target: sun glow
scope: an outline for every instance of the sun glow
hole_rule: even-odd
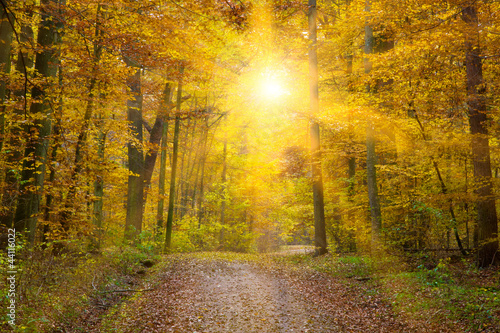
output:
[[[269,77],[267,77],[261,84],[261,94],[265,97],[269,99],[279,98],[280,97],[285,94],[286,94],[286,91],[283,86],[281,82],[275,78]]]

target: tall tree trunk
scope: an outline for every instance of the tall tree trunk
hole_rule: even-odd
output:
[[[164,222],[163,217],[164,209],[165,187],[166,174],[167,156],[167,150],[168,144],[167,140],[168,134],[168,122],[165,118],[162,128],[161,151],[160,167],[159,184],[159,196],[157,212],[157,232],[160,236],[162,234],[163,224]]]
[[[56,169],[55,167],[58,149],[61,147],[61,141],[59,137],[61,132],[60,124],[60,119],[56,119],[56,124],[54,127],[53,133],[55,137],[50,159],[49,164],[50,173],[49,174],[49,183],[52,189],[56,176]],[[47,243],[48,239],[47,234],[50,232],[49,223],[51,220],[51,213],[53,209],[53,197],[51,189],[49,189],[46,198],[44,217],[45,224],[43,230],[42,241]],[[60,94],[59,97],[59,104],[58,111],[60,117],[63,111],[63,99],[62,95],[63,77],[61,66],[61,62],[59,60],[59,64],[58,81]]]
[[[170,184],[169,199],[168,214],[167,216],[166,231],[164,248],[164,252],[171,248],[171,238],[173,222],[174,208],[175,199],[176,181],[177,162],[178,156],[178,150],[180,126],[180,116],[182,97],[182,79],[184,68],[185,67],[181,67],[180,72],[181,76],[179,80],[177,94],[177,103],[175,121],[174,130],[173,147]]]
[[[184,164],[186,157],[187,146],[187,141],[189,134],[189,130],[188,132],[189,124],[185,128],[185,135],[180,128],[179,139],[179,144],[182,148],[181,160],[178,175],[178,179],[175,197],[176,201],[174,205],[174,216],[176,216],[180,219],[182,219],[182,191],[184,184],[185,179],[184,176]],[[191,121],[188,118],[188,123]]]
[[[5,139],[5,112],[6,108],[5,104],[7,95],[7,78],[10,72],[11,64],[10,54],[11,50],[12,34],[13,30],[11,25],[12,19],[5,9],[11,3],[7,1],[0,5],[0,71],[4,74],[2,79],[0,79],[0,151],[2,151]],[[6,235],[6,229],[12,227],[12,216],[10,206],[10,202],[11,195],[9,189],[9,183],[6,182],[2,198],[2,208],[6,207],[5,211],[0,212],[0,230],[2,235]],[[7,166],[8,174],[11,168]],[[4,244],[3,239],[0,244]]]
[[[477,261],[480,267],[487,267],[500,259],[498,255],[498,223],[492,183],[492,174],[491,170],[489,140],[487,125],[487,110],[485,93],[486,89],[483,77],[478,37],[478,23],[477,10],[475,6],[469,6],[462,9],[462,19],[467,25],[465,45],[465,64],[466,68],[469,124],[472,137],[472,155],[474,170],[474,179],[476,187],[476,204],[478,224],[478,240],[479,244]]]
[[[101,166],[105,163],[105,145],[107,133],[104,127],[102,115],[100,115],[96,123],[98,129],[97,144],[97,152],[98,164],[99,166],[95,176],[94,185],[93,217],[93,224],[95,228],[95,233],[93,239],[94,245],[99,248],[102,237],[103,223],[103,207],[104,187],[103,170]]]
[[[164,97],[163,101],[165,105],[164,113],[164,120],[162,124],[161,151],[160,164],[159,187],[159,196],[157,212],[157,234],[162,235],[163,223],[164,204],[165,192],[166,168],[167,163],[168,133],[168,117],[170,113],[172,102],[171,103],[172,94],[173,90],[170,83],[167,83],[165,87]]]
[[[192,161],[192,155],[194,143],[195,134],[196,130],[196,119],[193,119],[192,124],[191,136],[189,146],[189,148],[187,144],[189,131],[186,129],[186,148],[188,152],[187,159],[186,158],[187,163],[184,176],[181,178],[183,179],[181,193],[181,202],[180,217],[181,219],[188,211],[189,189],[190,181],[192,174],[192,169],[191,164],[194,165],[195,161]],[[191,124],[191,119],[188,123]]]
[[[198,228],[202,227],[201,226],[204,214],[203,208],[204,192],[205,165],[207,157],[208,134],[209,132],[208,116],[207,115],[205,126],[205,130],[203,140],[203,145],[201,153],[200,162],[200,168],[201,170],[200,181],[198,199]]]
[[[143,138],[142,96],[141,89],[141,69],[138,68],[133,76],[129,77],[127,84],[133,94],[132,98],[127,101],[128,109],[127,118],[130,123],[130,128],[133,138],[128,144],[128,162],[129,170],[127,200],[127,209],[125,231],[125,237],[128,239],[134,239],[142,232],[143,212],[144,184],[144,173]]]
[[[47,86],[43,91],[39,86],[35,86],[32,91],[33,102],[30,108],[30,114],[35,120],[25,128],[28,138],[20,184],[20,193],[14,220],[15,231],[26,232],[30,246],[34,244],[38,217],[40,210],[40,203],[45,174],[45,167],[51,129],[51,107],[50,96],[46,96]],[[57,31],[62,28],[61,21],[48,11],[49,7],[56,8],[64,2],[64,0],[41,0],[41,14],[42,20],[39,27],[38,36],[38,43],[40,50],[36,55],[35,68],[40,75],[48,78],[57,76],[57,51],[55,46],[58,42]]]
[[[163,101],[156,117],[155,122],[152,128],[150,133],[149,146],[150,147],[147,153],[145,158],[144,175],[144,180],[145,186],[149,187],[151,183],[152,176],[156,162],[157,157],[158,153],[158,149],[162,143],[161,142],[163,134],[164,123],[166,122],[166,117],[169,112],[171,108],[171,103],[170,99],[171,91],[171,85],[167,83],[164,90],[163,95]],[[144,198],[144,204],[146,204],[147,194],[146,190]]]
[[[310,46],[309,44],[309,70],[310,92],[311,122],[310,132],[311,138],[311,161],[313,188],[314,216],[315,235],[314,239],[316,250],[314,255],[321,255],[327,253],[327,248],[326,229],[325,222],[323,184],[321,166],[320,137],[320,128],[317,119],[319,111],[318,67],[317,52],[317,25],[316,27],[317,15],[316,0],[309,0],[308,4],[309,8],[308,17]]]
[[[223,155],[223,168],[221,178],[222,185],[221,190],[221,198],[222,196],[221,205],[221,213],[220,220],[221,228],[219,236],[219,244],[222,245],[224,240],[224,236],[225,214],[226,203],[227,177],[227,139],[224,140]]]
[[[375,249],[379,248],[380,234],[382,222],[380,205],[380,201],[378,193],[378,189],[376,173],[376,142],[374,132],[373,124],[370,119],[367,123],[366,138],[367,160],[367,186],[369,199],[372,234],[372,247]],[[365,54],[369,54],[373,53],[374,44],[373,29],[368,23],[365,26]],[[365,59],[365,73],[369,73],[371,71],[372,65],[368,59]],[[366,1],[366,12],[370,12],[370,2]],[[367,84],[367,92],[370,93],[370,86]]]
[[[4,74],[2,79],[0,79],[0,151],[2,150],[5,138],[5,103],[7,95],[7,80],[11,67],[11,55],[10,57],[11,50],[12,38],[13,28],[12,30],[13,19],[6,9],[10,5],[10,1],[4,1],[0,6],[0,71]]]

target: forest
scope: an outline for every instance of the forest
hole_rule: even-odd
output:
[[[500,2],[489,0],[43,0],[0,0],[0,293],[0,331],[39,332],[500,332],[500,261],[496,194],[500,189]],[[224,306],[232,298],[235,307]]]

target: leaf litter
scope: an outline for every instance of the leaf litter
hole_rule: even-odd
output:
[[[183,255],[174,257],[155,274],[152,290],[137,294],[103,322],[97,331],[138,332],[210,333],[227,332],[241,333],[262,332],[312,332],[316,333],[341,332],[448,332],[446,328],[425,327],[394,314],[389,303],[376,293],[369,293],[359,286],[359,282],[351,284],[330,275],[301,267],[295,267],[263,260],[233,259],[227,256],[212,255],[205,257],[198,255]]]

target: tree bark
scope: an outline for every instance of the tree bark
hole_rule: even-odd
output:
[[[28,142],[25,150],[23,166],[20,184],[20,192],[14,220],[15,230],[26,234],[30,245],[34,244],[38,217],[40,210],[40,202],[43,189],[45,173],[45,167],[51,129],[51,97],[46,93],[48,89],[43,89],[39,86],[35,86],[32,90],[33,103],[30,108],[30,114],[35,120],[26,126],[25,130],[28,135]],[[39,74],[45,77],[55,77],[57,73],[57,51],[55,46],[58,42],[57,31],[62,28],[62,23],[47,10],[49,6],[56,8],[65,1],[62,0],[41,0],[41,14],[42,20],[39,27],[38,36],[38,43],[40,50],[36,55],[35,68]]]
[[[380,233],[382,225],[382,221],[376,173],[376,142],[372,120],[368,120],[366,133],[367,165],[367,185],[369,200],[372,234],[372,247],[374,250],[378,249],[380,240]],[[373,54],[374,44],[373,28],[367,23],[365,26],[365,54]],[[370,73],[372,66],[371,62],[367,59],[365,59],[365,73]],[[366,11],[370,12],[370,2],[366,1]],[[371,93],[371,89],[368,83],[366,88],[367,93]]]
[[[179,80],[177,94],[177,103],[175,121],[174,129],[173,146],[170,183],[169,200],[168,213],[167,218],[165,239],[164,252],[165,252],[171,248],[171,238],[173,221],[174,209],[175,198],[176,182],[177,162],[178,156],[178,150],[180,126],[180,113],[182,98],[182,77],[184,69],[185,68],[181,67],[180,72],[181,76]]]
[[[205,126],[205,130],[203,140],[203,145],[201,153],[200,162],[200,168],[201,170],[200,181],[198,199],[198,228],[202,227],[201,226],[204,214],[203,207],[204,194],[205,166],[207,155],[207,149],[209,129],[208,118],[208,114],[207,116]]]
[[[0,5],[0,71],[4,73],[4,78],[0,80],[0,151],[2,151],[5,139],[5,115],[7,95],[7,78],[10,72],[11,66],[11,61],[10,56],[11,50],[12,34],[13,30],[11,24],[11,17],[3,6],[7,7],[11,3],[6,1],[3,5]],[[6,207],[6,210],[1,212],[0,217],[0,227],[7,229],[12,227],[12,215],[10,207],[10,200],[11,194],[9,190],[9,183],[7,178],[4,190],[3,188],[2,207]],[[11,172],[9,167],[7,165],[7,175]],[[7,233],[3,230],[2,230],[2,235]],[[1,243],[3,246],[3,238]]]
[[[164,124],[167,120],[166,119],[167,115],[170,111],[171,107],[171,102],[170,98],[171,94],[171,85],[167,83],[164,90],[163,95],[163,101],[158,112],[156,117],[155,122],[150,132],[149,145],[150,148],[146,154],[144,166],[144,182],[146,187],[149,187],[151,185],[151,181],[158,154],[158,149],[162,143]],[[144,195],[144,204],[146,204],[147,194],[147,190]]]
[[[7,94],[7,78],[10,72],[11,66],[11,59],[10,52],[11,54],[12,35],[13,31],[11,23],[13,23],[13,19],[6,9],[10,5],[10,1],[6,1],[0,5],[0,69],[4,74],[3,78],[0,81],[0,151],[2,151],[5,138],[5,112],[6,108],[5,105]]]
[[[104,128],[102,114],[96,123],[98,129],[97,146],[97,152],[98,164],[99,166],[96,173],[94,183],[94,193],[93,210],[93,214],[92,218],[95,229],[94,240],[94,244],[96,247],[100,247],[101,237],[102,239],[103,221],[103,208],[104,186],[104,178],[103,170],[101,166],[105,163],[105,146],[107,133]]]
[[[486,88],[483,76],[478,37],[478,23],[477,10],[475,6],[469,6],[462,9],[462,19],[467,25],[465,45],[465,64],[466,68],[469,124],[472,137],[472,155],[474,171],[475,190],[477,198],[476,202],[478,229],[478,245],[477,262],[480,267],[487,267],[499,260],[497,255],[498,249],[498,221],[493,190],[488,130],[487,125],[487,110],[485,93]]]
[[[315,236],[314,241],[316,249],[315,255],[320,255],[328,253],[327,246],[324,205],[323,184],[321,166],[320,137],[320,128],[317,119],[319,111],[318,67],[317,50],[317,25],[316,27],[317,15],[316,0],[309,0],[308,4],[309,8],[308,16],[309,34],[310,43],[308,52],[309,56],[310,104],[311,112],[311,124],[310,128],[311,142],[311,162],[313,189],[314,215]]]
[[[159,198],[157,212],[157,233],[162,235],[163,224],[164,220],[163,219],[164,208],[165,188],[166,173],[167,157],[167,150],[168,144],[167,146],[168,128],[168,122],[169,121],[165,120],[162,127],[161,152],[160,166],[159,185]]]
[[[133,95],[127,102],[128,108],[127,118],[130,123],[130,128],[132,135],[132,139],[128,144],[128,162],[129,170],[127,200],[127,207],[125,231],[125,237],[128,239],[134,239],[142,232],[143,212],[144,180],[144,160],[142,144],[143,144],[143,125],[142,108],[141,77],[141,69],[138,68],[133,76],[129,77],[127,84]]]

